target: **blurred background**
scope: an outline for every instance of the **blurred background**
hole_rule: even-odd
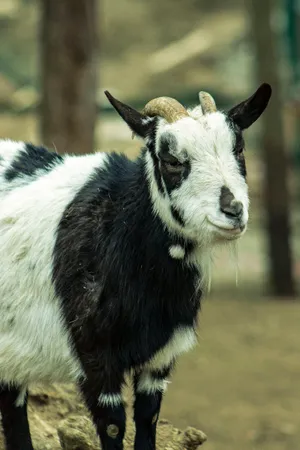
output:
[[[204,302],[200,328],[200,345],[181,360],[163,407],[163,415],[179,427],[190,425],[203,429],[208,435],[207,450],[298,450],[300,439],[300,301],[300,65],[300,2],[296,0],[90,0],[0,0],[0,137],[43,143],[59,152],[82,153],[98,150],[125,151],[131,158],[138,154],[140,144],[111,109],[103,93],[107,88],[119,99],[139,109],[152,97],[162,95],[173,96],[187,106],[196,104],[199,90],[207,90],[214,96],[220,109],[226,109],[250,96],[263,81],[273,86],[273,96],[267,112],[246,134],[248,177],[251,200],[250,228],[239,245],[238,285],[236,281],[236,267],[224,251],[217,255],[211,292]],[[32,398],[31,419],[48,424],[48,432],[56,423],[58,406],[60,417],[74,408],[74,391],[67,389],[49,392],[47,409]]]

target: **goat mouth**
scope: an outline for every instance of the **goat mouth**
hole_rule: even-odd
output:
[[[208,223],[217,231],[221,234],[229,238],[235,238],[240,237],[243,233],[246,227],[243,225],[236,226],[236,227],[228,225],[228,226],[221,224],[223,225],[214,222],[208,219]]]

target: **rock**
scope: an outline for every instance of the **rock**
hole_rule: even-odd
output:
[[[29,395],[30,400],[35,404],[39,406],[41,406],[48,405],[50,401],[49,396],[47,393],[37,392],[31,392]]]
[[[71,416],[59,423],[58,434],[62,449],[67,450],[99,450],[99,446],[98,441],[93,424],[86,416]],[[184,431],[179,430],[165,420],[159,420],[158,424],[157,441],[157,450],[195,450],[206,441],[207,437],[202,431],[189,427]],[[133,440],[135,431],[133,422],[129,420],[127,426],[127,431],[124,446],[125,450],[131,450],[133,447]]]
[[[87,417],[75,416],[70,416],[59,424],[58,430],[58,434],[60,442],[62,449],[67,450],[94,450],[99,449],[98,442],[93,424]]]
[[[184,448],[185,446],[187,450],[193,450],[204,443],[207,439],[207,437],[203,432],[192,427],[188,427],[184,432],[182,440],[182,444]]]

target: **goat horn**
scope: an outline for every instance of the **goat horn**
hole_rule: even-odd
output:
[[[185,117],[189,117],[188,113],[184,106],[174,99],[169,97],[158,97],[148,102],[144,108],[142,112],[146,115],[151,116],[149,117],[158,116],[163,117],[167,122],[171,123],[175,122],[180,119]]]
[[[202,91],[200,91],[199,94],[199,99],[203,114],[215,112],[217,111],[217,108],[215,102],[213,98],[209,93]]]

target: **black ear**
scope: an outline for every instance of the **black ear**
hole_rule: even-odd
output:
[[[127,124],[134,133],[143,138],[147,136],[153,127],[154,123],[154,119],[152,119],[137,111],[133,108],[121,102],[115,98],[107,91],[104,92],[107,97],[109,101],[118,113]]]
[[[228,115],[241,129],[245,129],[252,125],[260,116],[268,105],[269,100],[271,96],[272,90],[270,85],[264,82],[251,97],[234,107],[228,112]]]

